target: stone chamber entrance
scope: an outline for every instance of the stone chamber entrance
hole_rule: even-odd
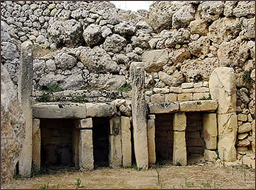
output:
[[[109,165],[109,151],[110,147],[109,143],[110,127],[109,118],[107,117],[97,117],[93,118],[93,146],[94,164],[94,168],[101,167],[108,167]]]
[[[175,115],[171,114],[158,114],[156,115],[155,126],[155,136],[156,156],[156,163],[159,164],[165,164],[169,163],[170,164],[172,163],[173,151],[173,116]]]
[[[76,162],[75,158],[76,152],[74,145],[78,139],[73,135],[79,132],[75,127],[75,120],[69,119],[41,119],[40,123],[41,133],[41,167],[48,168],[70,167],[74,167]]]

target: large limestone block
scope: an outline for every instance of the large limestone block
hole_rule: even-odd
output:
[[[175,165],[179,163],[182,165],[187,165],[187,155],[186,144],[185,135],[185,131],[182,132],[174,131],[174,135],[173,148],[173,164]]]
[[[156,114],[165,113],[170,113],[177,112],[179,109],[179,102],[164,102],[166,103],[157,104],[151,103],[147,104],[149,105],[149,110],[152,115],[152,113]]]
[[[209,84],[210,92],[212,99],[217,100],[219,105],[218,108],[217,113],[221,114],[224,113],[229,113],[236,112],[236,88],[235,77],[233,68],[224,67],[220,67],[215,69],[212,73],[210,77]]]
[[[215,113],[208,113],[203,115],[203,125],[204,135],[205,145],[207,149],[214,150],[217,148],[217,117]]]
[[[218,103],[214,100],[200,100],[196,101],[192,101],[180,102],[180,111],[185,112],[192,112],[207,111],[211,112],[216,110],[218,106]]]
[[[184,131],[186,128],[186,123],[187,119],[185,113],[183,112],[179,113],[181,112],[177,113],[175,113],[173,123],[173,130],[176,131]]]
[[[142,168],[148,168],[148,153],[147,132],[147,121],[146,116],[147,108],[146,106],[144,92],[145,80],[143,63],[141,62],[133,62],[131,65],[130,69],[130,73],[132,84],[131,82],[132,90],[132,99],[131,103],[132,107],[132,113],[134,132],[134,143],[135,155],[137,166],[137,167]]]
[[[86,113],[86,106],[85,104],[71,103],[38,103],[33,105],[33,116],[36,118],[44,118],[51,119],[56,118],[54,119],[61,118],[61,119],[68,118],[86,118],[87,114]]]
[[[81,171],[87,170],[91,170],[94,169],[94,164],[93,147],[93,141],[92,130],[80,130],[79,148],[79,166]]]
[[[149,160],[149,164],[155,164],[156,160],[155,143],[155,115],[149,115],[149,118],[147,123],[148,127],[148,148]]]
[[[158,50],[146,51],[142,56],[142,60],[145,64],[145,70],[149,72],[159,71],[162,70],[163,66],[166,64],[167,64],[169,58],[168,55],[168,51],[164,49],[165,50]]]
[[[33,119],[33,131],[32,129],[33,134],[32,139],[33,142],[32,147],[32,154],[33,166],[35,170],[36,171],[40,171],[41,163],[41,135],[40,124],[40,120],[38,119]]]
[[[87,117],[109,117],[113,116],[117,113],[116,106],[114,104],[104,103],[86,103],[87,113]]]
[[[125,166],[131,166],[132,162],[131,144],[131,128],[130,119],[129,117],[121,116],[121,134],[122,140],[121,138],[122,144],[122,165]]]
[[[85,119],[81,119],[79,125],[77,126],[81,129],[92,129],[93,127],[93,122],[92,118],[87,118]]]
[[[110,119],[110,150],[109,157],[110,167],[120,167],[122,163],[122,151],[121,134],[121,118],[119,117],[114,117]]]
[[[221,159],[225,161],[235,161],[236,159],[236,150],[235,145],[236,141],[237,129],[237,115],[234,113],[230,113],[226,114],[218,114],[218,148],[220,160]]]
[[[204,154],[204,159],[208,161],[216,161],[217,157],[218,157],[215,151],[205,149]]]

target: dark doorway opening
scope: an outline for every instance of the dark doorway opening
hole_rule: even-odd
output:
[[[40,125],[41,129],[41,166],[47,168],[66,167],[64,166],[72,167],[74,166],[73,149],[73,144],[72,133],[74,129],[74,120],[66,119],[41,119]]]
[[[98,118],[96,117],[94,118],[93,119],[93,144],[94,162],[94,166],[95,168],[100,167],[108,167],[109,165],[109,139],[110,129],[109,118],[105,117]]]
[[[174,134],[173,129],[173,114],[158,114],[160,115],[156,115],[155,126],[155,135],[156,155],[156,163],[161,165],[162,164],[172,164],[173,152],[173,138]]]
[[[191,164],[203,161],[203,158],[205,147],[204,135],[203,130],[203,113],[199,112],[195,113],[189,112],[191,113],[186,113],[187,120],[186,135],[187,156],[188,165],[189,164]]]
[[[132,165],[136,165],[135,151],[134,148],[134,136],[133,131],[134,133],[133,124],[131,121],[131,146],[132,160]]]

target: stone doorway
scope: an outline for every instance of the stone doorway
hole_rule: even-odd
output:
[[[205,148],[204,132],[203,119],[203,115],[205,115],[201,112],[188,112],[187,114],[186,112],[187,122],[187,126],[185,132],[187,152],[187,160],[188,164],[192,164],[195,162],[200,162],[200,160],[204,161],[203,160]]]
[[[163,164],[172,164],[173,156],[173,137],[174,133],[173,128],[173,114],[158,114],[156,115],[155,124],[155,136],[156,156],[156,163]]]
[[[76,156],[77,152],[75,145],[78,140],[79,136],[74,134],[79,134],[78,129],[75,128],[75,120],[69,119],[41,119],[40,123],[41,133],[41,166],[47,168],[52,167],[50,168],[61,167],[73,167],[77,165]]]
[[[94,162],[94,166],[95,168],[100,167],[108,167],[109,165],[109,151],[110,147],[109,143],[110,127],[109,118],[107,117],[96,117],[94,118],[93,119],[93,146]]]

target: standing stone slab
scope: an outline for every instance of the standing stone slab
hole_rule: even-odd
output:
[[[40,171],[41,163],[41,137],[40,120],[38,119],[33,119],[33,133],[32,140],[33,138],[32,153],[32,158],[34,166],[35,171]]]
[[[114,117],[110,119],[110,138],[109,136],[110,144],[110,152],[109,157],[110,167],[120,167],[122,163],[122,152],[121,135],[121,118],[119,117]]]
[[[25,42],[21,44],[21,59],[18,78],[18,96],[22,111],[23,111],[26,122],[25,133],[25,137],[23,146],[20,157],[19,168],[19,172],[21,176],[26,177],[30,177],[31,173],[32,157],[32,107],[31,103],[33,74],[33,47],[34,49],[32,42],[28,41]]]
[[[148,124],[148,152],[149,160],[149,164],[155,164],[156,160],[155,145],[155,115],[149,115]]]
[[[131,128],[130,119],[129,117],[121,116],[121,134],[122,140],[121,138],[122,144],[122,165],[126,167],[132,165],[132,161],[131,144]]]
[[[84,130],[80,130],[79,147],[79,166],[81,171],[87,170],[91,170],[94,169],[94,165],[93,148],[93,139],[92,130],[88,129],[82,129]]]
[[[217,117],[215,113],[208,113],[203,115],[203,123],[204,137],[206,149],[213,150],[215,150],[217,147]]]
[[[147,122],[146,115],[147,109],[145,101],[144,89],[145,83],[144,69],[143,64],[142,62],[134,62],[131,64],[130,71],[131,80],[132,92],[132,99],[131,103],[132,107],[133,125],[134,129],[134,143],[135,155],[137,166],[138,168],[142,168],[147,169],[148,167],[148,155],[147,126]]]
[[[184,112],[177,112],[179,113],[175,113],[173,123],[173,130],[176,131],[184,131],[186,128],[186,116]]]
[[[176,165],[179,163],[182,165],[187,165],[187,155],[186,144],[185,135],[185,131],[180,132],[178,131],[174,131],[174,135],[173,148],[173,164]]]
[[[73,161],[75,165],[75,167],[79,167],[79,140],[80,132],[77,126],[76,128],[74,127],[73,126],[72,133],[72,140],[73,156]]]

